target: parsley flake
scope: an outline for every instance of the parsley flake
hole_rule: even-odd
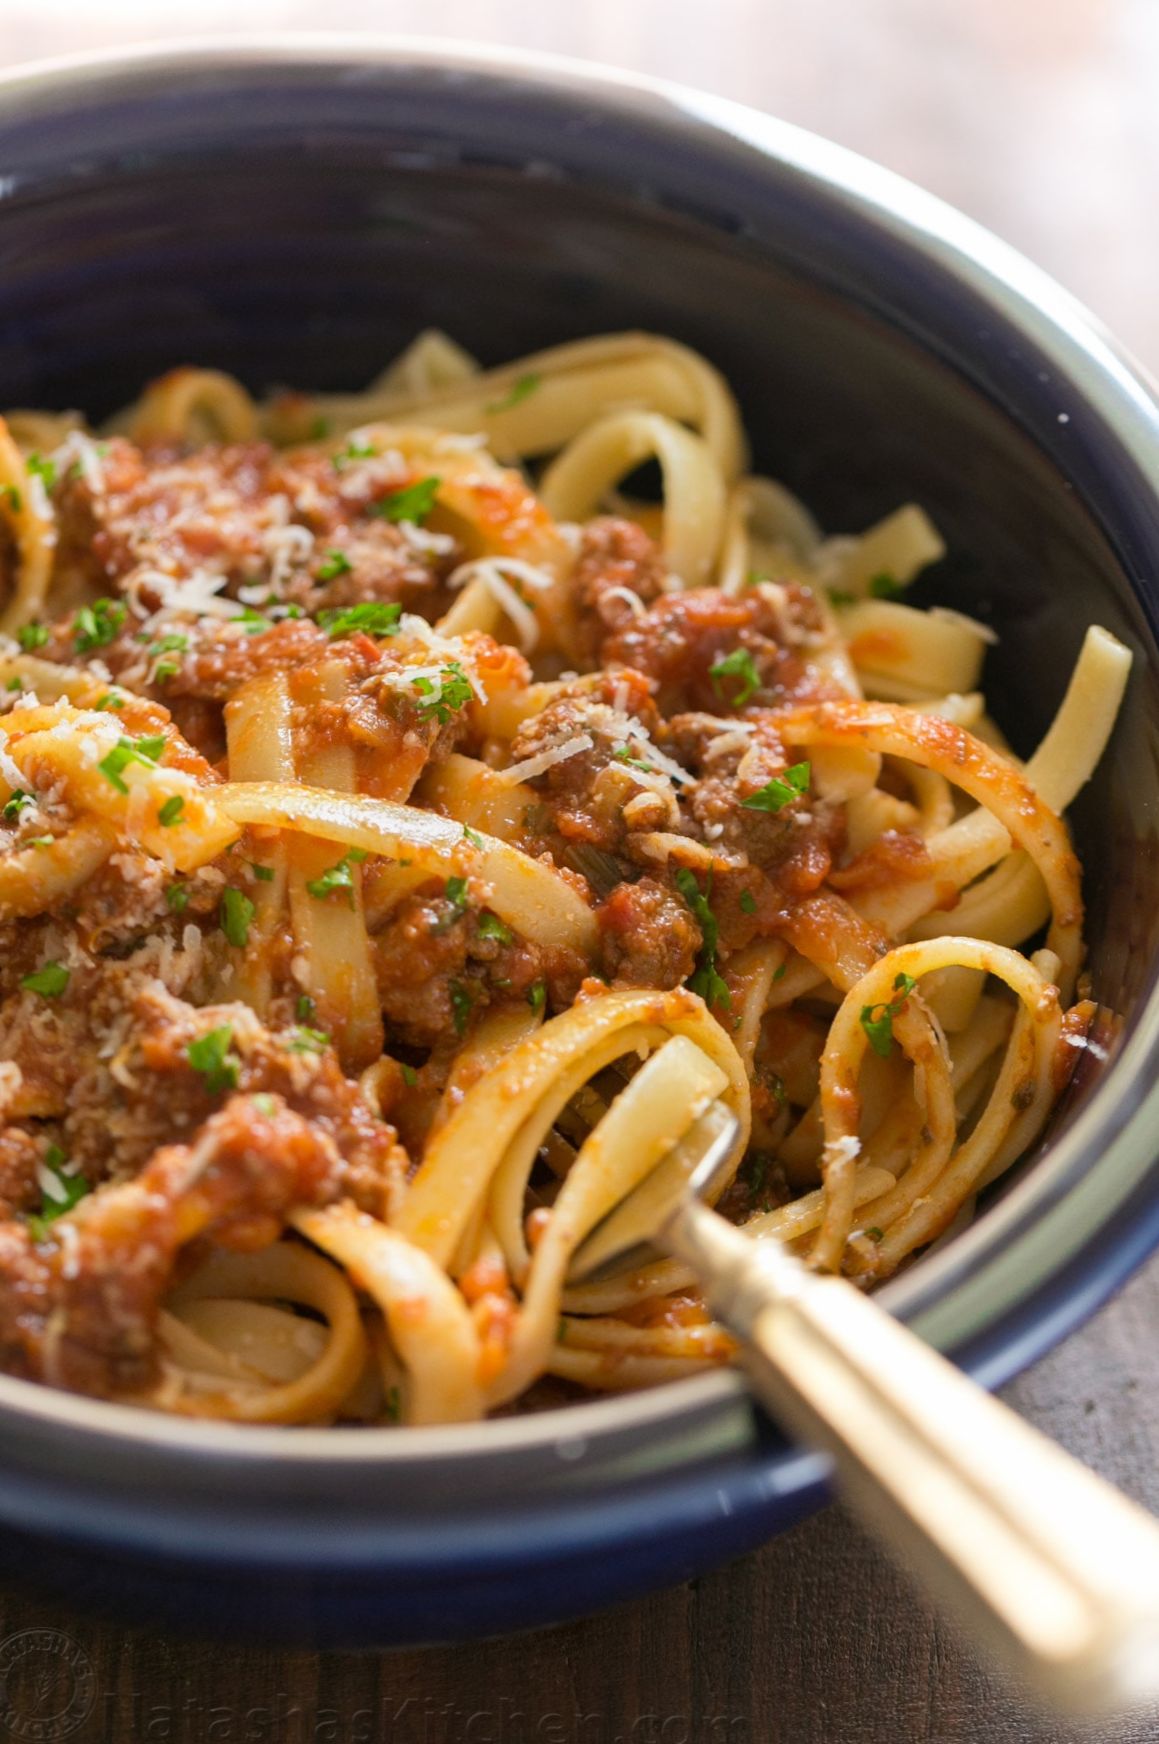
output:
[[[26,1219],[28,1230],[34,1241],[39,1243],[47,1240],[49,1227],[60,1217],[74,1208],[90,1191],[89,1183],[79,1171],[72,1172],[64,1152],[58,1145],[49,1145],[39,1172],[42,1189],[42,1203],[39,1213],[30,1215]]]
[[[712,875],[709,871],[706,892],[701,891],[695,875],[690,869],[682,867],[674,872],[677,887],[701,928],[702,945],[696,970],[687,982],[688,987],[701,996],[709,1007],[718,1004],[731,1011],[730,990],[715,966],[719,930],[717,920],[710,904]]]
[[[373,444],[363,438],[351,437],[345,448],[337,452],[333,457],[333,464],[336,470],[342,470],[353,461],[374,458],[376,451]]]
[[[904,591],[902,586],[893,575],[887,572],[880,572],[869,579],[868,589],[870,596],[877,599],[891,600],[900,597]]]
[[[404,1085],[408,1088],[417,1087],[418,1075],[414,1067],[404,1062],[398,1062]]]
[[[251,869],[256,880],[263,882],[272,882],[275,878],[275,869],[258,863],[251,863]]]
[[[129,789],[123,778],[123,771],[134,762],[148,768],[156,768],[166,745],[166,737],[162,734],[139,738],[135,742],[125,737],[120,738],[109,753],[96,765],[119,792],[128,795]]]
[[[158,808],[158,822],[163,827],[172,827],[180,820],[185,804],[185,798],[180,795],[172,795]]]
[[[464,823],[462,827],[463,839],[477,849],[483,849],[485,845],[483,838]]]
[[[402,607],[398,603],[365,602],[350,608],[328,608],[318,613],[318,621],[333,639],[360,632],[379,637],[392,636],[398,633]]]
[[[860,1014],[860,1022],[874,1051],[882,1058],[889,1058],[892,1048],[894,1018],[900,1014],[909,996],[916,986],[916,980],[907,974],[899,973],[894,982],[895,997],[890,1002],[864,1006]]]
[[[330,549],[325,558],[316,571],[316,577],[319,581],[328,582],[343,574],[351,572],[353,566],[345,553],[339,549]]]
[[[338,890],[349,892],[350,907],[354,907],[354,885],[352,865],[366,859],[366,852],[351,848],[338,862],[315,879],[307,881],[306,886],[308,893],[318,899],[325,899]]]
[[[17,787],[3,806],[2,815],[5,822],[13,822],[18,820],[23,811],[35,807],[36,799],[29,793]]]
[[[31,452],[26,459],[26,470],[30,476],[39,477],[43,483],[45,490],[51,493],[56,482],[57,470],[55,462],[50,458],[42,457],[38,452]]]
[[[755,899],[750,890],[745,889],[741,892],[739,900],[739,905],[743,913],[750,915],[755,913],[757,909],[757,904]]]
[[[82,608],[75,616],[71,628],[77,653],[85,653],[107,645],[114,641],[127,616],[127,606],[122,602],[102,597],[91,606]]]
[[[392,493],[373,506],[369,513],[393,523],[405,522],[417,525],[421,524],[432,510],[441,480],[438,476],[430,475]]]
[[[186,1056],[192,1068],[204,1077],[206,1090],[212,1095],[238,1086],[241,1061],[232,1051],[233,1030],[231,1025],[221,1025],[187,1045]]]
[[[320,1053],[329,1046],[330,1038],[325,1032],[309,1027],[298,1027],[293,1033],[287,1045],[289,1051],[297,1053]]]
[[[44,646],[48,643],[50,634],[48,627],[39,623],[33,622],[20,627],[17,631],[17,640],[22,650],[28,652]]]
[[[184,913],[188,906],[190,898],[190,893],[187,887],[178,883],[167,887],[165,894],[167,906],[172,913],[177,914]]]
[[[434,680],[425,676],[415,677],[411,682],[423,699],[419,704],[420,719],[435,718],[441,726],[475,697],[473,687],[458,661],[451,661]]]
[[[49,998],[59,997],[67,989],[70,979],[70,970],[57,961],[49,961],[39,970],[22,977],[20,984],[22,988]]]
[[[772,814],[776,814],[807,791],[811,776],[810,762],[803,761],[785,770],[783,776],[774,777],[757,792],[742,801],[744,807]]]
[[[546,1002],[546,983],[541,977],[533,983],[527,994],[527,1001],[533,1012],[538,1013],[544,1010]]]
[[[739,646],[715,662],[709,669],[715,695],[723,698],[722,678],[731,677],[740,678],[741,687],[731,701],[730,707],[742,708],[760,687],[760,675],[751,651]]]
[[[498,400],[486,405],[484,409],[488,416],[504,412],[520,404],[534,392],[541,384],[541,376],[536,372],[527,372],[517,378],[507,393]]]
[[[492,939],[505,946],[513,942],[512,931],[493,913],[487,911],[479,916],[477,927],[478,937]]]
[[[221,904],[221,928],[229,943],[238,948],[244,948],[248,941],[249,929],[255,910],[254,902],[241,891],[233,887],[227,887],[223,893]]]
[[[468,988],[458,981],[452,980],[449,989],[454,1027],[457,1034],[461,1036],[465,1033],[474,1001]]]
[[[0,488],[0,499],[6,502],[15,513],[19,514],[23,506],[23,499],[21,491],[15,484],[9,483]]]

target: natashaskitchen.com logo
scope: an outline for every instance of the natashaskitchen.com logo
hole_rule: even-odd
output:
[[[0,1641],[0,1734],[32,1744],[56,1744],[72,1735],[92,1714],[97,1692],[93,1666],[85,1650],[67,1634],[51,1628],[30,1628],[13,1633]]]

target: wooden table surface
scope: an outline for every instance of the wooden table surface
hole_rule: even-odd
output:
[[[389,1654],[287,1653],[210,1645],[124,1629],[0,1587],[0,1641],[25,1626],[51,1625],[84,1647],[96,1668],[97,1704],[77,1744],[172,1740],[176,1744],[346,1744],[379,1739],[414,1744],[891,1744],[987,1740],[989,1744],[1138,1744],[1159,1738],[1159,1714],[1087,1730],[1039,1717],[978,1665],[970,1651],[934,1618],[836,1506],[754,1555],[701,1580],[572,1625],[483,1644]],[[326,8],[268,0],[201,0],[195,14],[143,0],[0,0],[0,63],[163,36],[282,29],[422,30],[574,54],[700,85],[755,104],[851,145],[934,189],[1021,247],[1081,296],[1152,368],[1159,368],[1159,225],[1159,0],[676,0],[448,0],[420,15],[399,0],[330,0]],[[1088,1327],[1006,1391],[1009,1402],[1080,1457],[1159,1513],[1159,1262],[1153,1263]]]

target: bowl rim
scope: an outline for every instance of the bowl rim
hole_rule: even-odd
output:
[[[0,130],[68,101],[91,99],[97,108],[120,86],[163,89],[191,73],[335,76],[343,73],[460,72],[484,82],[513,81],[521,90],[690,135],[703,151],[736,152],[848,210],[956,279],[1048,359],[1067,393],[1096,415],[1159,497],[1159,414],[1146,376],[1073,296],[1011,247],[940,199],[853,151],[738,102],[670,82],[564,56],[424,36],[304,32],[280,36],[198,37],[43,59],[0,72]],[[1105,1146],[1091,1228],[1100,1238],[1139,1187],[1140,1143],[1153,1161],[1149,1131],[1159,1132],[1159,1086],[1139,1092],[1159,1058],[1159,991],[1155,966],[1128,1036],[1091,1095],[1032,1170],[951,1245],[883,1288],[878,1299],[990,1387],[999,1384],[1051,1346],[1110,1293],[1159,1240],[1159,1211],[1127,1237],[1053,1249],[1060,1199],[1078,1190],[1099,1145]],[[434,1428],[339,1430],[247,1425],[176,1418],[65,1393],[0,1374],[0,1418],[99,1442],[240,1466],[341,1469],[504,1459],[516,1450],[570,1460],[573,1445],[644,1443],[660,1429],[689,1429],[696,1420],[719,1416],[724,1446],[750,1438],[747,1388],[736,1371],[718,1371],[644,1392],[607,1396],[524,1417]],[[1035,1317],[1035,1298],[1085,1255],[1087,1281]],[[780,1446],[773,1461],[800,1460],[798,1450]],[[1001,1308],[993,1310],[993,1290],[1005,1293]],[[1006,1238],[1020,1236],[1017,1261]]]

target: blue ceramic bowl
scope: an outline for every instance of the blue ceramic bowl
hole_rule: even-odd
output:
[[[680,337],[715,359],[737,389],[762,467],[790,481],[831,528],[859,527],[909,497],[929,507],[954,553],[923,590],[993,621],[1003,638],[990,664],[990,688],[1015,743],[1030,745],[1056,706],[1087,622],[1098,619],[1138,650],[1138,666],[1113,747],[1074,819],[1087,867],[1091,966],[1099,996],[1125,1023],[1102,1065],[1089,1059],[1045,1145],[964,1236],[889,1286],[882,1299],[990,1386],[1037,1358],[1103,1300],[1159,1241],[1157,933],[1159,929],[1159,720],[1155,628],[1159,600],[1159,416],[1140,375],[1057,286],[973,224],[881,169],[729,102],[549,61],[416,44],[324,40],[133,55],[37,68],[0,78],[0,403],[111,408],[178,360],[233,369],[254,385],[360,385],[421,327],[437,323],[489,361],[590,332],[638,324]],[[720,1374],[650,1393],[466,1429],[398,1432],[244,1429],[173,1421],[0,1379],[0,1554],[3,1566],[162,1621],[343,1643],[430,1640],[543,1623],[691,1575],[764,1540],[817,1505],[825,1493],[822,1463],[787,1446],[752,1410],[739,1377]]]

